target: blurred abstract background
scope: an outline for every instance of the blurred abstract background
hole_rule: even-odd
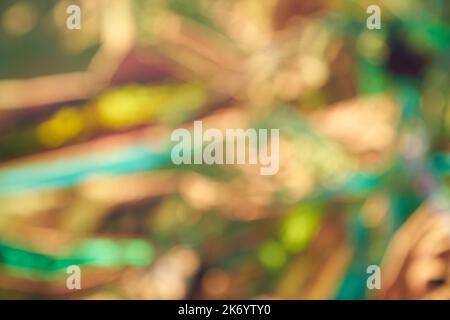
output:
[[[0,9],[0,299],[450,299],[450,1],[439,0],[85,0],[1,0]],[[261,176],[255,166],[171,165],[169,136],[174,128],[189,127],[200,118],[206,126],[221,128],[280,128],[280,170],[276,176]],[[67,7],[77,3],[82,9],[81,30],[66,29]],[[372,4],[381,6],[382,29],[367,30],[367,7]],[[68,290],[66,267],[80,265],[82,290]],[[382,289],[367,290],[368,265],[381,266]]]

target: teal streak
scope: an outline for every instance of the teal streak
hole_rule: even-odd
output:
[[[127,174],[150,170],[156,170],[161,168],[170,163],[170,153],[166,152],[157,152],[152,150],[146,146],[139,144],[134,146],[121,149],[106,153],[99,152],[92,154],[63,159],[54,160],[47,163],[33,164],[11,169],[6,169],[0,170],[0,196],[6,196],[17,193],[39,189],[58,188],[72,187],[89,176],[96,174]]]

